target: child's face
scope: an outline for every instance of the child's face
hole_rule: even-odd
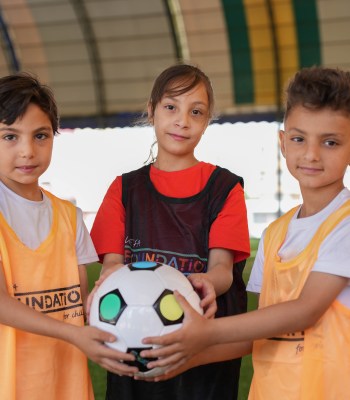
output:
[[[154,127],[158,144],[158,156],[176,157],[181,156],[181,157],[192,156],[195,149],[209,123],[209,110],[208,97],[205,85],[201,83],[190,91],[175,97],[167,97],[166,94],[156,106],[153,117],[151,121]]]
[[[302,190],[309,189],[314,190],[324,189],[338,193],[343,187],[343,178],[350,161],[350,118],[343,113],[329,109],[315,110],[310,110],[301,106],[297,106],[291,111],[285,123],[285,131],[280,131],[281,149],[283,154],[286,159],[287,166],[290,172],[298,181]]]
[[[51,123],[49,118],[36,104],[30,104],[22,118],[18,119],[10,126],[0,122],[0,180],[10,189],[21,196],[31,200],[41,200],[41,195],[38,183],[38,179],[46,170],[50,163],[54,136]]]

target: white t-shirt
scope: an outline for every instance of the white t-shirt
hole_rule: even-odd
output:
[[[349,284],[338,296],[339,301],[350,308],[350,217],[346,217],[323,242],[320,247],[318,257],[313,267],[312,271],[323,272],[349,278]],[[301,252],[308,244],[321,224],[329,215],[335,211],[345,202],[350,199],[350,191],[345,187],[336,197],[336,198],[317,214],[304,218],[297,218],[299,210],[297,210],[289,225],[285,240],[278,253],[282,261],[287,261],[293,258]],[[257,253],[247,287],[247,291],[257,293],[261,293],[263,275],[264,257],[264,233],[259,244]]]
[[[52,221],[52,207],[49,198],[43,193],[43,201],[30,201],[16,194],[8,188],[0,181],[0,211],[6,220],[23,244],[34,250],[45,240],[49,233]],[[88,231],[84,223],[81,209],[77,207],[77,222],[76,249],[78,264],[86,264],[94,262],[98,260],[97,255]]]

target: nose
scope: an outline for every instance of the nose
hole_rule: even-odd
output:
[[[189,117],[187,112],[183,111],[179,111],[176,116],[176,122],[175,120],[176,125],[180,127],[181,128],[187,128],[189,125]]]
[[[29,158],[27,159],[33,158],[34,154],[34,144],[31,139],[22,140],[22,141],[20,145],[19,153],[20,157],[25,158]]]
[[[306,160],[311,161],[318,161],[320,157],[320,151],[319,147],[317,143],[308,143],[306,147],[305,154],[304,156]]]

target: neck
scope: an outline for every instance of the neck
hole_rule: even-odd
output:
[[[191,167],[194,166],[200,162],[193,156],[193,157],[186,159],[180,159],[182,160],[177,159],[158,157],[157,158],[153,165],[158,169],[163,171],[170,172],[183,170]]]
[[[31,201],[42,201],[43,199],[43,195],[39,186],[37,183],[29,185],[23,184],[14,183],[10,181],[6,181],[2,180],[2,182],[6,187],[19,196]]]
[[[323,194],[318,191],[316,192],[308,192],[302,191],[303,203],[299,212],[298,218],[302,218],[309,217],[316,214],[326,207],[343,189],[344,187],[343,185],[331,191],[326,189]]]

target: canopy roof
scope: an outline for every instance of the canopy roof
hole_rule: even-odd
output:
[[[202,68],[211,78],[216,96],[216,107],[223,121],[252,120],[274,120],[281,110],[281,92],[286,80],[299,68],[316,64],[350,68],[350,8],[348,0],[115,0],[0,0],[0,76],[16,71],[30,71],[53,88],[59,105],[62,127],[128,126],[135,116],[143,112],[154,78],[166,67],[181,60],[195,64]]]

